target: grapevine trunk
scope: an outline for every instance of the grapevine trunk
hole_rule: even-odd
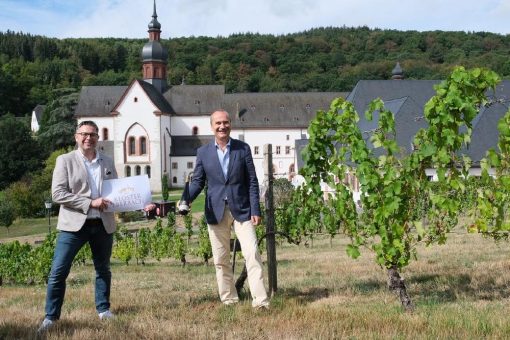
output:
[[[399,297],[403,307],[406,312],[411,312],[414,310],[414,306],[408,293],[406,287],[403,277],[402,279],[399,272],[397,266],[393,266],[388,269],[388,286],[389,290],[395,293]]]

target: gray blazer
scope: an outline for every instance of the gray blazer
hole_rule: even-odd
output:
[[[62,155],[57,158],[52,181],[52,198],[54,202],[60,204],[57,229],[67,231],[79,231],[85,223],[92,199],[90,198],[91,192],[89,184],[87,171],[81,154],[79,150],[75,150],[66,154]],[[112,159],[98,152],[98,158],[100,166],[100,174],[99,191],[101,194],[102,184],[103,180],[117,178],[117,173]],[[101,212],[101,218],[107,233],[111,233],[115,232],[116,228],[114,213],[108,212]]]

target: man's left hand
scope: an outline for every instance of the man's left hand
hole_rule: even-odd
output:
[[[252,224],[256,226],[256,225],[260,224],[261,220],[261,217],[259,216],[251,216],[251,220]]]

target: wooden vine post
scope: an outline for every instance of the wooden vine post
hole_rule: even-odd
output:
[[[265,196],[265,214],[266,236],[266,244],[268,271],[269,295],[272,296],[277,292],[277,267],[276,258],[275,235],[275,218],[273,192],[273,179],[272,144],[265,144],[263,149],[264,157],[264,181],[267,185]]]

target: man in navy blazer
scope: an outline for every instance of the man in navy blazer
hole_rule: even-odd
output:
[[[193,174],[192,180],[189,186],[189,202],[193,201],[207,184],[207,191],[205,201],[205,212],[212,248],[220,299],[225,304],[232,304],[238,302],[238,297],[234,282],[233,273],[230,263],[230,240],[232,223],[241,246],[241,250],[246,262],[248,281],[252,298],[252,307],[257,308],[268,308],[269,302],[263,279],[263,269],[261,257],[258,251],[255,227],[261,220],[258,182],[249,145],[239,140],[230,138],[231,122],[229,115],[226,111],[220,110],[212,113],[210,119],[211,127],[215,137],[215,141],[201,147],[197,151],[196,165]]]

